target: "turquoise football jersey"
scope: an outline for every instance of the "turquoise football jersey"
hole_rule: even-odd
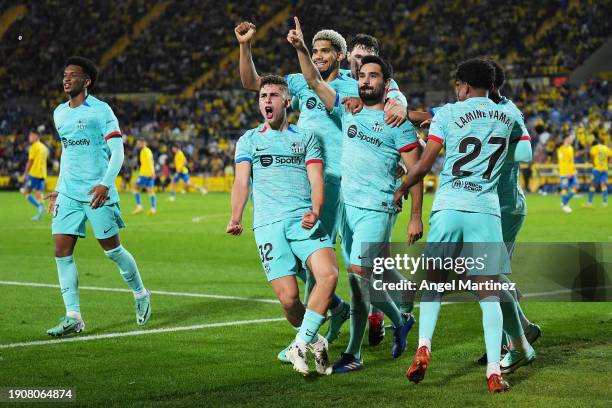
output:
[[[337,101],[333,113],[342,119],[343,132],[345,136],[342,155],[342,175],[341,190],[344,203],[355,207],[391,213],[395,212],[393,197],[397,183],[394,177],[401,152],[410,150],[419,144],[416,130],[412,124],[408,121],[398,127],[393,128],[387,125],[384,120],[385,113],[381,110],[373,110],[365,107],[358,113],[354,115],[346,111],[341,103]]]
[[[321,151],[318,141],[312,130],[302,129],[294,125],[290,125],[287,131],[276,131],[261,125],[256,128],[248,130],[237,142],[235,156],[235,162],[249,161],[252,165],[252,182],[254,214],[253,228],[269,224],[293,217],[301,217],[303,213],[311,209],[311,190],[306,168],[311,163],[323,163]]]
[[[122,137],[118,121],[109,105],[89,94],[83,104],[76,108],[69,107],[69,102],[62,103],[54,111],[53,116],[55,126],[62,144],[59,179],[56,187],[57,191],[75,200],[85,202],[91,201],[92,196],[87,194],[91,189],[100,184],[107,170],[111,152],[106,141],[112,137]],[[120,200],[114,184],[109,187],[109,199],[107,203],[114,203]]]
[[[341,167],[340,162],[342,148],[342,138],[341,123],[338,117],[333,116],[328,113],[326,107],[316,94],[308,85],[302,74],[292,74],[285,77],[289,87],[290,95],[298,98],[300,114],[298,124],[300,128],[313,130],[319,142],[325,163],[325,174],[339,179]],[[338,93],[340,100],[344,97],[358,96],[357,80],[341,75],[336,79],[329,83]]]
[[[506,213],[520,215],[527,215],[527,210],[526,201],[524,193],[519,183],[520,163],[508,160],[506,160],[502,167],[497,190],[499,198],[501,212]],[[498,105],[503,105],[509,110],[514,111],[515,115],[522,117],[521,112],[512,101],[503,96]],[[525,128],[525,132],[522,136],[529,136]],[[511,143],[510,149],[513,144]]]
[[[510,142],[519,140],[526,131],[521,117],[503,105],[498,105],[486,97],[475,97],[463,101],[445,105],[437,111],[431,123],[428,138],[443,144],[446,150],[443,168],[440,174],[432,211],[448,209],[500,215],[500,207],[497,189],[502,166],[507,155]]]
[[[407,107],[407,100],[404,94],[400,90],[398,84],[391,77],[389,88],[386,95],[386,98],[391,99],[395,99],[401,102],[403,106]],[[352,73],[350,69],[340,69],[340,73],[347,76],[353,78]],[[354,79],[358,80],[357,78]]]

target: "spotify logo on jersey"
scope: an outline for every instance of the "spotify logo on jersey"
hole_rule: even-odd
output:
[[[273,161],[273,157],[270,155],[265,155],[260,157],[260,161],[263,167],[267,167],[271,165]]]
[[[306,107],[309,109],[313,109],[316,107],[317,103],[317,101],[315,97],[311,97],[307,100],[306,105]]]
[[[347,136],[348,134],[349,138],[354,138],[357,134],[358,130],[356,125],[352,125],[348,128],[347,132]]]

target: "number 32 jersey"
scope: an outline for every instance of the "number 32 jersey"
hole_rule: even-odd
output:
[[[429,129],[429,138],[444,145],[446,151],[444,163],[431,212],[448,209],[489,214],[500,216],[500,208],[497,187],[501,169],[507,155],[509,144],[517,142],[528,133],[521,116],[503,105],[498,105],[486,97],[474,97],[463,101],[445,105],[436,112]]]

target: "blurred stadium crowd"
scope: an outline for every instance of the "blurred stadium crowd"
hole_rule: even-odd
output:
[[[321,28],[334,28],[348,38],[362,31],[377,36],[383,49],[381,54],[393,63],[396,79],[407,96],[412,110],[426,109],[446,101],[447,95],[435,100],[424,95],[431,90],[449,91],[449,77],[456,63],[468,57],[488,55],[506,67],[508,79],[560,76],[570,73],[607,39],[612,30],[606,19],[612,14],[612,0],[596,1],[547,0],[536,2],[509,1],[502,3],[471,0],[398,2],[394,1],[311,2],[276,0],[264,3],[249,0],[222,3],[191,0],[157,3],[135,0],[115,4],[87,0],[66,7],[56,0],[22,1],[28,11],[7,29],[0,43],[0,98],[0,176],[15,177],[22,173],[27,157],[27,131],[38,128],[50,150],[49,168],[52,173],[58,170],[60,147],[55,138],[51,117],[54,106],[64,100],[60,84],[64,59],[76,53],[100,62],[101,74],[93,93],[111,103],[125,135],[127,159],[126,173],[137,166],[136,138],[147,138],[162,172],[171,161],[170,144],[179,141],[190,158],[190,171],[205,175],[223,175],[231,168],[235,141],[244,131],[260,121],[255,95],[241,90],[236,57],[231,54],[238,49],[232,27],[241,20],[255,21],[261,34],[253,50],[256,65],[261,72],[288,73],[298,70],[295,52],[285,41],[293,13],[300,16],[307,39]],[[514,100],[523,112],[532,136],[535,162],[552,164],[556,159],[555,150],[565,135],[574,134],[577,162],[588,160],[586,149],[595,137],[610,145],[610,124],[612,120],[612,96],[609,82],[598,79],[578,86],[537,84],[524,80],[509,83],[502,93]],[[184,91],[206,73],[213,74],[192,93]]]

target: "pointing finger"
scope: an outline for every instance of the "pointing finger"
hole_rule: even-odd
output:
[[[301,28],[299,20],[297,16],[294,16],[295,27],[297,31],[298,30],[301,31]]]

